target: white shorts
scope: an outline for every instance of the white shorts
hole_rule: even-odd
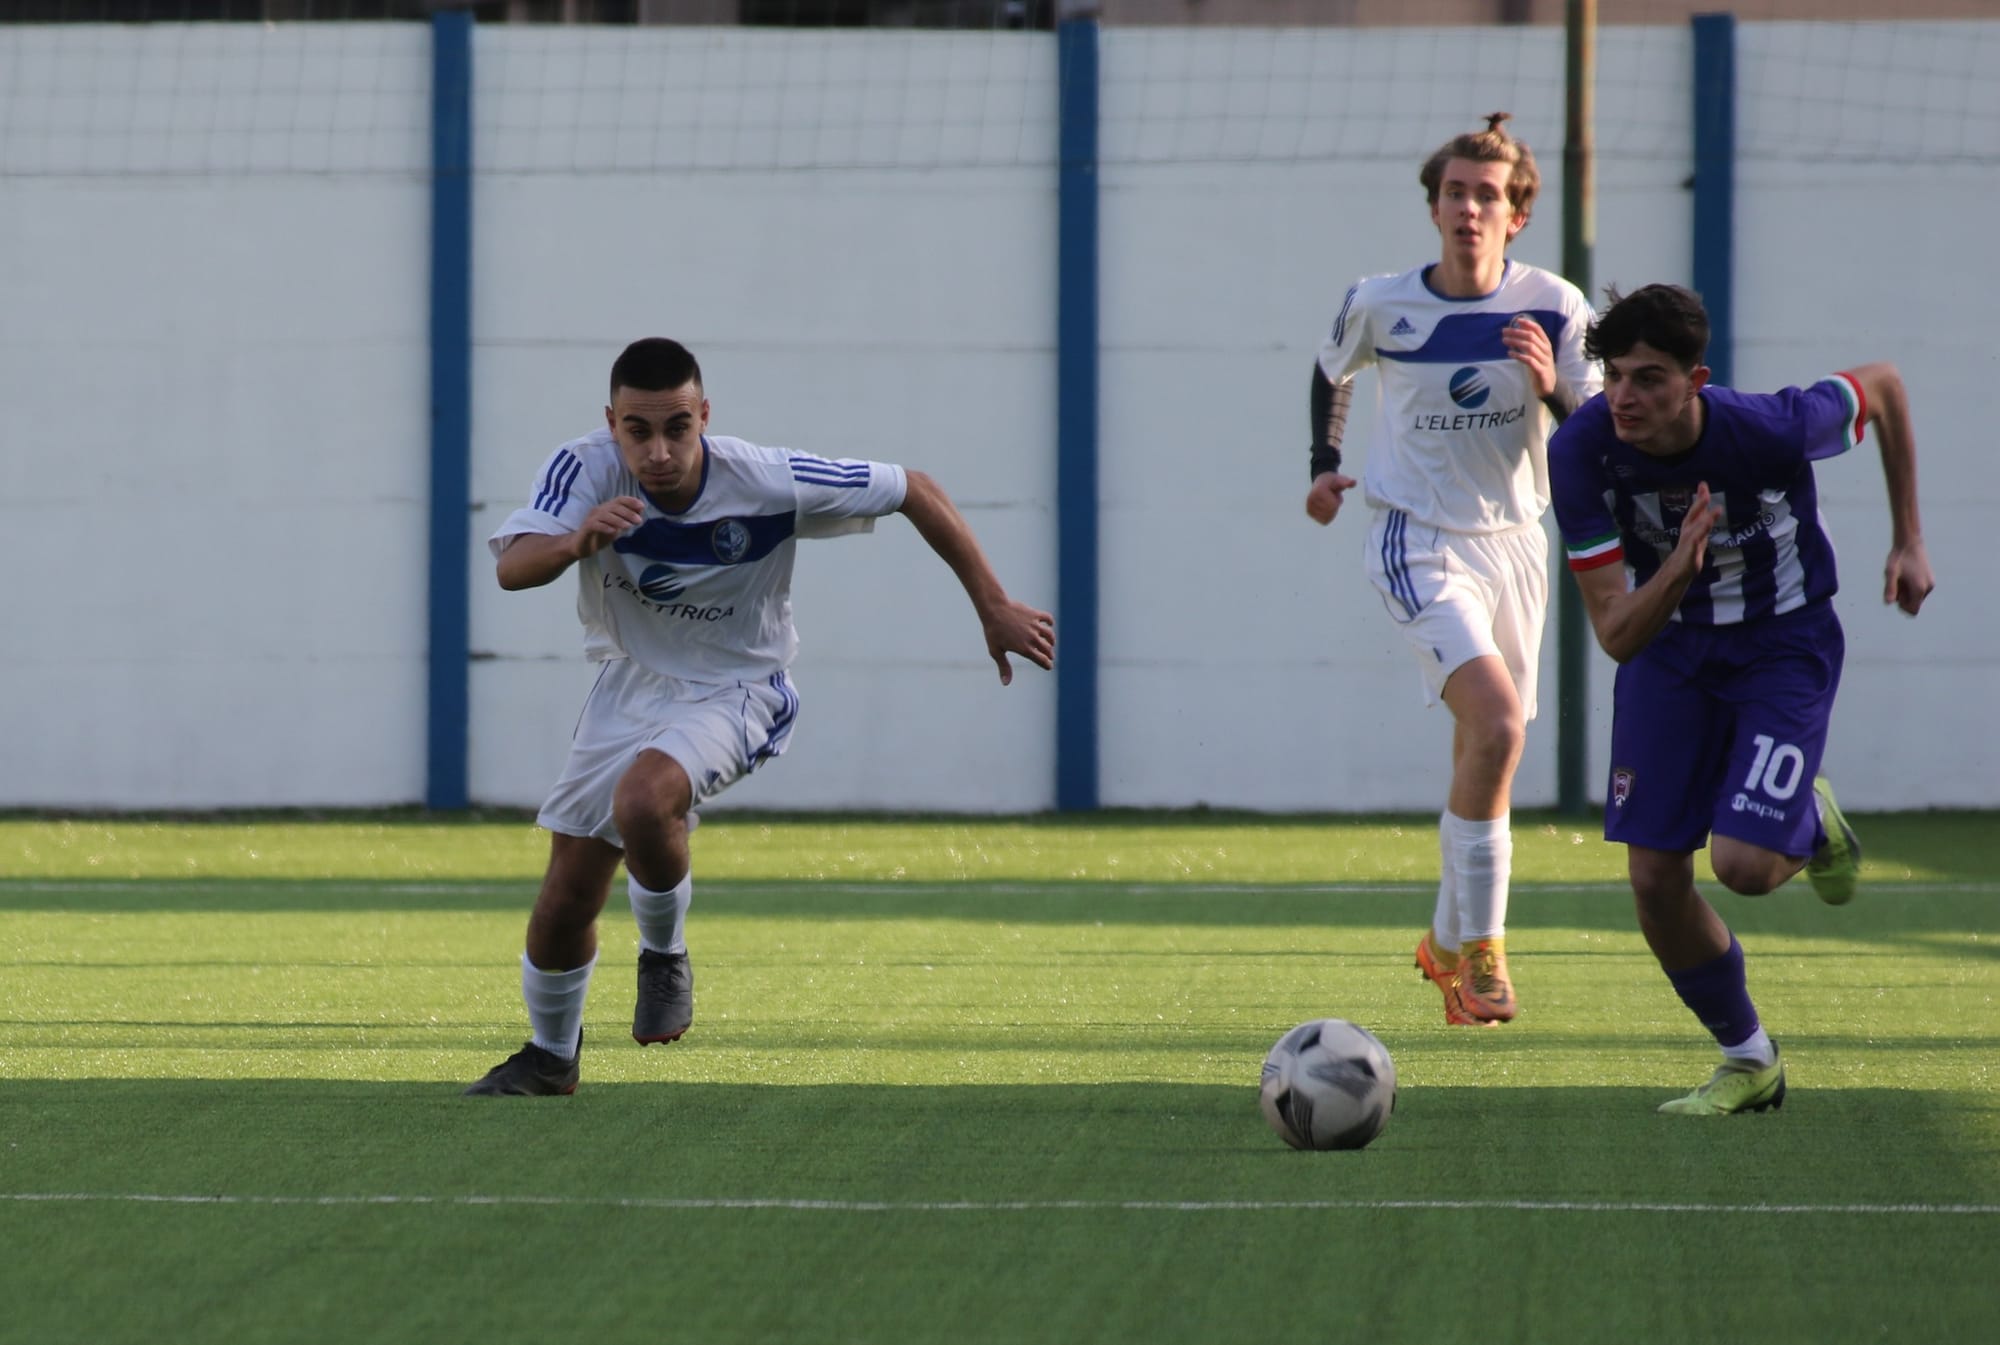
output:
[[[764,762],[785,750],[800,704],[784,672],[761,681],[715,684],[686,682],[645,670],[627,658],[607,661],[583,706],[565,767],[537,816],[538,825],[559,834],[596,837],[623,848],[612,816],[616,784],[644,749],[658,750],[683,766],[693,787],[693,805],[711,798]]]
[[[1427,704],[1436,704],[1450,674],[1474,658],[1497,654],[1510,671],[1527,719],[1536,717],[1539,652],[1548,599],[1548,540],[1539,523],[1491,534],[1460,534],[1414,522],[1403,510],[1377,509],[1367,542],[1367,571],[1423,671]]]

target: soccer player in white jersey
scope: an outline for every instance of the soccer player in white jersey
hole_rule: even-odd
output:
[[[583,1009],[597,954],[596,922],[622,858],[641,946],[633,1037],[642,1044],[678,1040],[693,1022],[693,981],[683,926],[692,893],[688,837],[696,806],[785,749],[800,704],[786,672],[797,648],[788,595],[797,538],[866,530],[878,515],[901,512],[958,577],[972,601],[1003,685],[1012,682],[1011,654],[1052,668],[1053,618],[1008,596],[958,509],[929,475],[889,463],[819,457],[706,433],[711,414],[698,363],[680,343],[652,337],[630,345],[613,365],[606,426],[556,449],[536,478],[532,498],[490,538],[500,585],[509,590],[543,586],[575,567],[587,656],[604,665],[580,715],[566,766],[537,817],[552,834],[550,861],[527,930],[521,982],[532,1034],[525,1046],[465,1091],[476,1096],[573,1093],[578,1081]]]
[[[1439,260],[1403,274],[1367,277],[1351,287],[1314,366],[1312,393],[1312,481],[1304,506],[1315,523],[1330,524],[1357,483],[1373,513],[1366,548],[1367,570],[1422,670],[1427,703],[1444,702],[1454,719],[1451,785],[1440,823],[1441,877],[1431,926],[1416,947],[1416,966],[1442,991],[1448,1024],[1491,1025],[1513,1020],[1518,1008],[1503,946],[1511,864],[1511,784],[1536,707],[1537,662],[1548,593],[1546,440],[1553,424],[1600,389],[1600,374],[1581,346],[1591,310],[1583,293],[1559,276],[1508,259],[1506,246],[1527,223],[1541,182],[1532,152],[1502,128],[1509,114],[1493,113],[1484,131],[1457,136],[1433,153],[1419,171],[1442,248]],[[1341,473],[1341,448],[1354,377],[1372,364],[1379,374],[1380,410],[1362,482]]]

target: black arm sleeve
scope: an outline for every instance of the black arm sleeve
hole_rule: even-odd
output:
[[[1550,412],[1556,424],[1560,425],[1581,404],[1581,400],[1570,387],[1559,379],[1556,391],[1540,400]]]
[[[1310,402],[1312,429],[1310,472],[1315,480],[1319,474],[1338,471],[1342,460],[1340,450],[1352,394],[1351,382],[1330,383],[1316,358],[1314,362]]]

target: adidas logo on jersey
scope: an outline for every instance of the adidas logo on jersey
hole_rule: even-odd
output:
[[[1416,328],[1410,323],[1406,317],[1399,316],[1397,320],[1390,330],[1389,335],[1393,337],[1400,336],[1410,336],[1416,334]]]

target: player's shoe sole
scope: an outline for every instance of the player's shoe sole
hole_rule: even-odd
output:
[[[577,1057],[565,1060],[530,1041],[520,1050],[464,1090],[464,1096],[556,1096],[574,1094],[580,1075],[580,1039]]]
[[[1714,1116],[1782,1109],[1787,1091],[1782,1059],[1775,1059],[1770,1066],[1761,1068],[1740,1061],[1725,1060],[1708,1082],[1685,1096],[1665,1102],[1657,1109],[1660,1114]]]
[[[693,980],[688,954],[665,954],[642,948],[639,955],[636,997],[632,1036],[640,1045],[671,1042],[680,1039],[692,1024],[694,1007]]]
[[[1862,852],[1860,842],[1837,803],[1830,783],[1824,775],[1814,780],[1814,794],[1826,839],[1806,864],[1807,878],[1817,896],[1829,905],[1844,905],[1852,900],[1858,888]]]
[[[1459,1011],[1476,1020],[1489,1023],[1511,1022],[1517,1015],[1517,1002],[1508,972],[1507,962],[1502,941],[1497,938],[1470,941],[1461,948],[1458,972],[1454,987]]]
[[[1447,1025],[1486,1027],[1498,1026],[1496,1021],[1473,1016],[1465,1009],[1458,996],[1456,987],[1459,971],[1457,964],[1448,966],[1443,963],[1428,931],[1420,940],[1415,952],[1414,965],[1442,994]]]

